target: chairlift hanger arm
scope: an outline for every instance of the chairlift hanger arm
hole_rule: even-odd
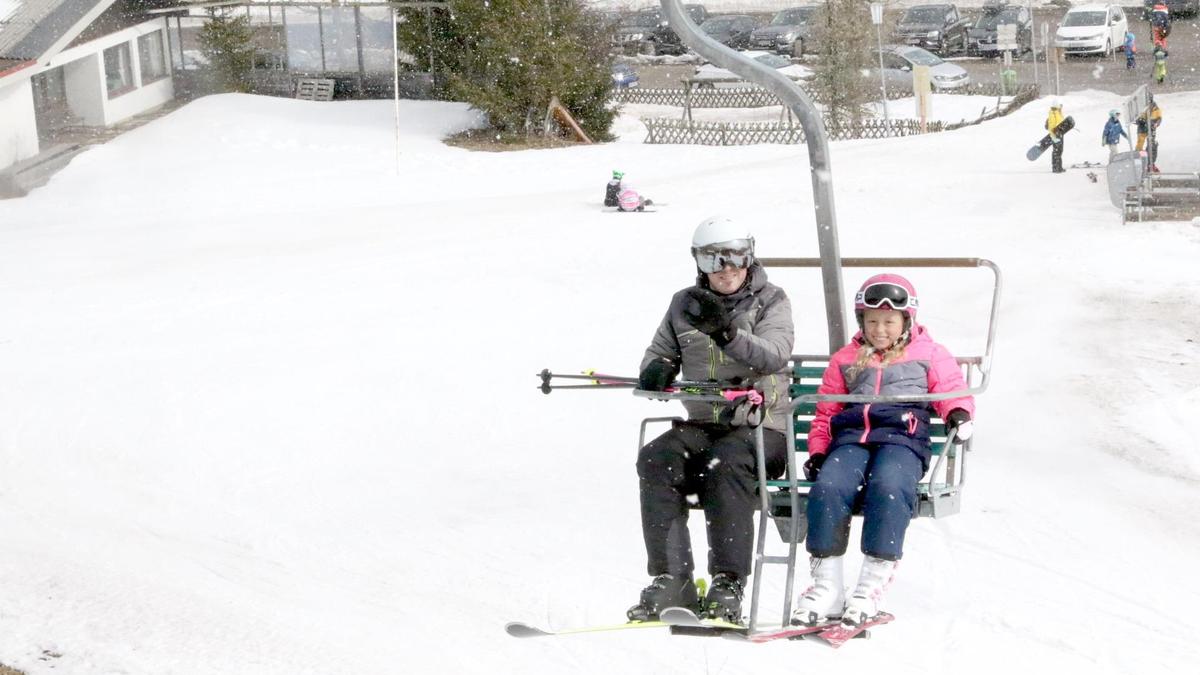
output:
[[[845,343],[846,335],[839,248],[828,137],[820,113],[811,99],[796,83],[780,72],[733,50],[700,31],[683,8],[681,0],[661,0],[663,12],[672,28],[686,46],[717,65],[769,90],[787,106],[799,121],[805,136],[805,143],[809,156],[809,167],[822,271],[829,344],[831,353]]]

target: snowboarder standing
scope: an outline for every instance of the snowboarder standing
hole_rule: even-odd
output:
[[[768,281],[765,269],[756,261],[752,233],[729,218],[716,215],[701,222],[693,235],[692,252],[699,273],[694,285],[676,293],[642,361],[638,385],[641,390],[662,391],[681,373],[688,380],[742,381],[763,393],[760,407],[747,398],[719,405],[706,401],[685,401],[689,420],[672,424],[672,428],[640,449],[637,462],[643,533],[648,558],[647,569],[654,579],[627,614],[631,621],[655,620],[666,607],[677,606],[700,610],[705,616],[740,622],[744,585],[751,572],[757,476],[754,424],[762,423],[767,476],[779,476],[786,467],[788,446],[785,431],[790,423],[788,363],[793,346],[794,330],[790,302],[783,290]],[[713,578],[705,598],[699,598],[692,576],[693,561],[688,530],[689,495],[697,495],[705,513],[709,543],[708,570]]]
[[[1130,140],[1119,119],[1120,111],[1115,109],[1109,111],[1109,117],[1102,131],[1102,145],[1107,146],[1109,153],[1109,159],[1110,163],[1118,152],[1118,144],[1121,137],[1123,137],[1128,141]]]
[[[818,403],[808,438],[809,459],[804,464],[805,477],[814,483],[807,504],[808,533],[805,546],[810,554],[813,585],[802,594],[791,623],[812,626],[840,615],[844,624],[860,625],[879,613],[880,602],[902,556],[905,532],[918,507],[917,487],[930,462],[930,408],[936,411],[956,433],[955,442],[968,441],[973,429],[974,399],[969,395],[931,402],[909,403]],[[854,304],[859,331],[849,343],[832,356],[817,393],[822,394],[895,395],[956,392],[968,388],[952,353],[932,339],[924,327],[916,323],[917,296],[911,282],[896,274],[880,274],[867,279],[857,292]],[[861,545],[865,558],[857,583],[847,601],[843,581],[843,557],[847,548],[854,504],[861,503],[864,518]]]
[[[1054,132],[1065,118],[1062,109],[1062,105],[1060,101],[1052,101],[1045,126],[1049,133],[1053,144],[1052,157],[1052,173],[1059,173],[1065,172],[1062,162],[1063,151],[1064,147],[1063,138]]]
[[[1158,144],[1156,132],[1162,121],[1162,112],[1151,95],[1149,99],[1149,112],[1144,112],[1135,120],[1138,133],[1138,138],[1136,144],[1136,151],[1147,150],[1147,161],[1149,171],[1156,173],[1160,171],[1156,165],[1158,150]]]
[[[1136,39],[1135,34],[1131,31],[1127,31],[1125,35],[1123,48],[1125,53],[1127,70],[1132,70],[1136,68]]]
[[[619,203],[619,197],[622,187],[623,172],[614,169],[611,180],[606,184],[606,189],[604,203],[604,207],[616,207]]]

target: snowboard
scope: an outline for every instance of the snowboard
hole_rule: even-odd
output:
[[[1048,133],[1037,144],[1030,148],[1026,154],[1027,160],[1032,161],[1037,160],[1043,153],[1048,148],[1053,144],[1052,135]],[[1067,116],[1053,131],[1053,135],[1061,139],[1065,133],[1074,128],[1075,123],[1072,116]]]

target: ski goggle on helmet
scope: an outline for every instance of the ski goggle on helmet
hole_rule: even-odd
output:
[[[691,250],[698,269],[705,273],[718,273],[727,265],[742,269],[750,267],[755,260],[754,247],[754,239],[749,230],[725,216],[713,216],[701,222],[694,233]]]
[[[867,309],[887,308],[905,312],[909,319],[915,320],[918,306],[918,299],[912,284],[902,276],[893,274],[879,274],[871,277],[865,281],[856,294],[854,307],[856,314],[860,316]]]

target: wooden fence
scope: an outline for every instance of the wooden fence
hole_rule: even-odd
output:
[[[782,105],[781,101],[770,91],[755,85],[746,85],[734,88],[693,88],[681,87],[662,89],[623,89],[614,93],[614,100],[618,103],[663,105],[684,108],[756,108]],[[946,94],[995,96],[1014,95],[1005,91],[998,82],[981,82],[956,90],[941,92]],[[890,87],[887,92],[889,101],[914,96],[910,88],[898,88]],[[1035,85],[1020,85],[1015,95],[1019,96],[1031,89],[1036,90]],[[804,89],[811,97],[811,91]]]
[[[787,119],[776,122],[696,122],[691,117],[689,107],[684,107],[683,119],[669,118],[641,118],[647,129],[646,144],[730,145],[769,144],[803,144],[805,139],[802,127],[788,114]],[[919,121],[910,119],[886,121],[877,119],[865,119],[858,123],[834,128],[826,117],[824,125],[831,140],[874,139],[915,135],[922,133]],[[1008,114],[1038,97],[1038,88],[1034,85],[1024,85],[1008,102],[990,111],[983,110],[977,119],[955,123],[927,122],[924,133],[935,133],[971,125]],[[705,103],[740,100],[735,94],[744,96],[756,89],[744,89],[706,90],[707,97],[701,100]],[[963,93],[1000,96],[1001,89],[998,83],[986,83]],[[684,104],[691,103],[694,108],[696,99],[683,98]],[[774,98],[769,92],[759,89],[763,93]],[[776,98],[774,105],[781,105]]]
[[[700,122],[670,118],[642,118],[648,132],[644,143],[655,144],[731,145],[770,144],[803,144],[806,139],[802,128],[797,122]],[[831,140],[885,138],[915,135],[921,133],[919,120],[902,120],[888,121],[868,119],[857,125],[846,126],[828,132]],[[940,122],[931,122],[926,124],[928,133],[943,131],[944,125]],[[831,128],[826,119],[826,130]]]

